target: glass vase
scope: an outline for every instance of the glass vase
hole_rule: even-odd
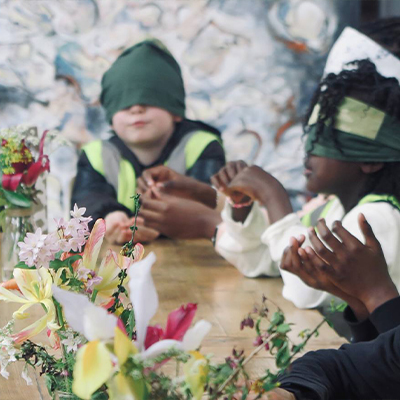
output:
[[[31,208],[28,209],[24,208],[11,208],[5,210],[6,213],[1,242],[1,278],[3,282],[12,278],[14,266],[19,262],[19,250],[18,243],[23,240],[28,232],[34,232],[35,227],[33,217],[35,211]]]

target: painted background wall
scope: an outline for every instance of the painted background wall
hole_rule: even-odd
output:
[[[300,120],[321,73],[326,55],[336,34],[347,24],[357,25],[359,1],[333,0],[114,0],[24,0],[0,0],[0,115],[1,127],[24,123],[37,126],[41,129],[57,128],[77,145],[107,134],[108,128],[98,101],[101,75],[124,49],[149,36],[156,37],[163,41],[181,64],[186,86],[188,117],[205,120],[221,129],[229,159],[241,159],[261,165],[278,176],[289,189],[302,190],[301,165],[302,161]],[[53,173],[65,182],[71,179],[73,173],[71,165],[76,159],[75,153],[63,151],[53,156]],[[61,188],[66,188],[67,183],[61,183]]]

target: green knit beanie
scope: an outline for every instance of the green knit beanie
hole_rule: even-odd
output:
[[[102,80],[102,90],[100,98],[101,104],[105,108],[108,121],[112,124],[112,117],[119,111],[137,104],[152,106],[164,109],[177,116],[185,117],[185,92],[180,66],[165,46],[159,40],[146,40],[135,45],[124,51],[104,74]]]

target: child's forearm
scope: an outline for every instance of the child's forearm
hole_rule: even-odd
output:
[[[271,224],[276,222],[283,218],[287,215],[292,213],[293,209],[288,195],[282,184],[276,180],[269,185],[267,190],[265,190],[258,194],[258,199],[261,205],[265,207],[268,213],[269,220]]]

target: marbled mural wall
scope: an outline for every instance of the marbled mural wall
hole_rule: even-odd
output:
[[[289,189],[302,190],[301,165],[302,161],[300,120],[321,73],[326,55],[336,34],[345,23],[356,23],[358,12],[358,1],[334,0],[105,0],[24,0],[0,0],[0,122],[1,127],[25,123],[43,128],[56,128],[78,145],[97,137],[102,137],[109,131],[98,101],[101,75],[124,49],[149,36],[158,38],[164,42],[181,64],[186,86],[188,117],[206,121],[222,129],[228,159],[241,159],[261,165],[278,176]],[[64,156],[59,169],[68,164]]]

